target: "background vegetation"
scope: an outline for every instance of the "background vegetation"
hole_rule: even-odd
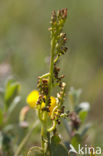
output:
[[[48,60],[50,44],[50,35],[48,31],[49,24],[50,14],[52,10],[57,10],[63,8],[68,8],[68,19],[65,26],[65,32],[67,32],[69,40],[68,45],[69,49],[68,52],[62,61],[61,68],[63,69],[66,76],[66,81],[68,85],[68,90],[72,85],[76,88],[82,88],[83,92],[82,95],[81,100],[85,101],[89,101],[91,104],[91,111],[89,114],[89,122],[93,123],[93,128],[90,132],[90,139],[91,143],[102,144],[103,136],[102,137],[103,129],[103,115],[102,111],[103,107],[103,7],[103,0],[85,0],[87,1],[79,0],[61,0],[57,1],[53,0],[34,0],[36,1],[28,0],[8,0],[0,0],[0,85],[2,88],[4,84],[7,77],[13,76],[20,82],[21,86],[21,91],[20,93],[22,97],[21,102],[13,113],[12,122],[16,123],[19,119],[18,114],[21,108],[26,105],[26,97],[29,92],[36,87],[37,77],[46,71],[48,71]]]

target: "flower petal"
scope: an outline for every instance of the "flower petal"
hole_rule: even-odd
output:
[[[50,109],[50,116],[53,110],[56,105],[56,98],[52,96],[50,97],[51,101],[50,106],[49,111]]]
[[[26,99],[27,103],[31,106],[30,107],[34,108],[35,107],[39,97],[39,92],[36,90],[34,90],[31,92],[30,93],[27,97],[27,101]]]

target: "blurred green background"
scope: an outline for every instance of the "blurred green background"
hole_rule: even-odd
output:
[[[83,91],[82,98],[83,101],[89,101],[91,104],[91,111],[89,117],[89,121],[93,123],[96,128],[95,137],[98,142],[102,142],[103,138],[101,135],[103,132],[103,68],[103,0],[85,0],[87,1],[79,0],[34,0],[36,1],[30,0],[0,0],[0,85],[2,86],[6,78],[12,75],[21,83],[22,106],[20,104],[20,108],[27,103],[25,101],[27,95],[32,89],[36,88],[37,76],[47,72],[48,70],[48,59],[50,48],[50,35],[48,31],[49,24],[51,12],[52,10],[56,10],[64,8],[68,8],[68,18],[64,29],[68,36],[68,45],[69,49],[68,52],[61,61],[61,67],[63,72],[66,76],[65,79],[68,85],[68,90],[72,85],[76,88],[82,88]]]

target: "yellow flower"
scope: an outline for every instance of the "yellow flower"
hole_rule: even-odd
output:
[[[27,97],[27,103],[31,106],[29,107],[35,108],[36,106],[36,104],[38,100],[39,96],[39,92],[36,90],[34,90],[31,92],[30,93]]]
[[[36,104],[38,100],[39,96],[39,92],[37,90],[33,90],[27,97],[27,103],[31,106],[29,107],[35,108],[36,106]],[[52,96],[50,97],[51,101],[50,106],[49,111],[50,109],[50,116],[53,110],[56,105],[56,98]],[[45,107],[45,103],[43,101],[42,104],[42,108]]]
[[[50,116],[53,110],[56,105],[56,98],[52,96],[50,97],[51,101],[50,106],[49,111],[50,109]]]

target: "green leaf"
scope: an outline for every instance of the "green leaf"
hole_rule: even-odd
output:
[[[1,109],[0,110],[0,127],[2,125],[3,121],[3,113]]]
[[[73,108],[78,105],[81,93],[82,92],[81,89],[79,89],[77,90],[72,87],[71,86],[69,93],[69,103],[71,106]]]
[[[55,143],[56,144],[60,143],[61,140],[59,136],[57,135],[53,136],[52,135],[51,141]]]
[[[91,126],[91,124],[87,124],[84,128],[81,133],[81,137],[83,137]]]
[[[65,146],[61,144],[54,145],[52,144],[51,152],[52,150],[51,155],[51,156],[55,156],[59,155],[60,156],[68,156],[68,152]]]
[[[56,155],[63,156],[68,156],[68,151],[64,145],[59,143],[60,144],[57,143],[59,140],[55,138],[52,138],[51,143],[51,156],[58,156]],[[58,140],[58,141],[57,142],[57,140]]]
[[[83,110],[79,112],[79,117],[82,122],[84,122],[85,121],[88,114],[88,112],[87,111],[83,111]]]
[[[12,130],[14,129],[14,125],[13,124],[9,124],[7,125],[3,128],[3,130],[6,134],[7,133]]]
[[[81,136],[78,134],[77,134],[72,138],[71,142],[72,146],[77,150],[78,150],[78,144],[82,143],[81,142]]]
[[[37,146],[33,147],[32,147],[29,151],[27,155],[28,156],[43,156],[43,152],[41,148],[39,147],[35,147]]]
[[[19,93],[20,85],[19,83],[12,79],[9,79],[6,84],[5,93],[4,97],[5,103],[5,105],[6,111],[14,99],[18,94]]]
[[[15,98],[8,109],[8,114],[9,116],[20,102],[21,100],[20,96],[19,96],[15,97]]]

